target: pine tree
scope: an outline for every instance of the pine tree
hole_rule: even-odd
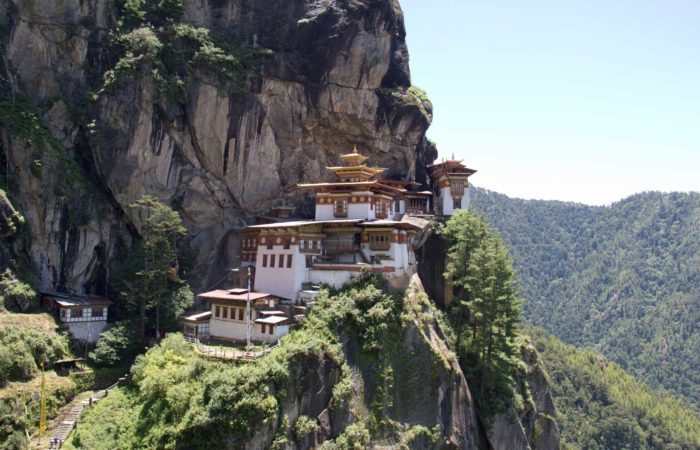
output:
[[[144,196],[130,206],[138,210],[143,223],[141,233],[143,240],[143,268],[136,273],[141,291],[137,294],[140,321],[139,328],[139,336],[143,341],[145,337],[146,309],[155,308],[155,328],[158,335],[160,328],[160,319],[162,303],[169,298],[168,286],[169,280],[178,280],[178,266],[177,239],[185,234],[186,230],[178,213],[152,196]]]
[[[478,387],[478,397],[483,405],[491,399],[510,395],[513,378],[517,364],[517,348],[515,341],[520,313],[519,301],[514,283],[514,274],[507,250],[497,234],[488,227],[483,219],[466,211],[459,211],[444,225],[443,231],[449,247],[445,276],[452,283],[455,301],[450,312],[458,332],[458,351],[467,368],[465,372]]]

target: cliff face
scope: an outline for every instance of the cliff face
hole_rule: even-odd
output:
[[[3,0],[0,4],[2,31],[2,103],[15,109],[0,123],[8,192],[26,218],[28,231],[17,250],[27,252],[38,274],[41,287],[99,291],[104,288],[111,263],[129,249],[140,224],[128,205],[144,194],[154,195],[175,207],[186,221],[189,244],[196,254],[195,272],[189,275],[196,288],[220,276],[220,271],[234,264],[238,242],[234,231],[282,200],[298,205],[297,214],[310,213],[310,203],[295,189],[298,182],[325,179],[325,166],[339,163],[338,155],[356,146],[371,156],[371,162],[388,168],[388,177],[423,181],[426,167],[436,156],[426,143],[425,132],[431,120],[431,104],[411,86],[402,14],[396,1],[356,0],[302,1],[184,0],[178,22],[207,29],[237,48],[266,49],[270,55],[246,73],[242,87],[219,81],[214,72],[196,69],[186,80],[178,99],[163,95],[151,70],[128,74],[114,89],[101,89],[103,74],[116,66],[114,33],[124,12],[109,0]],[[19,132],[13,127],[27,110],[16,106],[20,100],[30,104],[49,132]],[[49,142],[44,151],[39,141]]]
[[[523,349],[526,368],[518,382],[522,394],[528,389],[531,401],[518,412],[513,404],[508,412],[486,420],[479,415],[472,393],[455,355],[447,342],[418,277],[414,276],[403,300],[401,333],[385,337],[380,354],[369,355],[362,351],[361,339],[347,335],[342,339],[343,359],[350,374],[351,385],[348,396],[339,404],[333,400],[334,392],[342,381],[340,364],[327,357],[309,358],[298,371],[299,375],[287,384],[282,409],[286,422],[278,420],[270,421],[248,442],[229,441],[230,448],[262,449],[269,448],[275,437],[289,433],[288,429],[303,415],[316,420],[321,425],[309,434],[287,440],[284,449],[316,448],[328,440],[336,439],[355,423],[369,423],[374,432],[369,448],[446,449],[559,450],[559,437],[554,408],[548,383],[534,347],[528,346]]]

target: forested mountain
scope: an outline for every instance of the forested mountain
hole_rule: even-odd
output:
[[[653,387],[663,387],[686,398],[696,406],[700,404],[700,339],[697,332],[700,321],[700,194],[649,192],[635,195],[606,207],[600,207],[554,201],[541,201],[514,199],[491,191],[474,188],[472,205],[499,231],[511,250],[519,277],[526,320],[546,329],[567,343],[596,349]]]
[[[551,379],[551,387],[564,447],[572,449],[690,449],[700,447],[700,414],[685,403],[661,391],[654,391],[622,370],[620,366],[595,352],[580,349],[563,343],[540,328],[526,326],[526,333],[530,336]]]

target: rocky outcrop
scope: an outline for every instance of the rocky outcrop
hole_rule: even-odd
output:
[[[532,344],[526,344],[521,349],[526,368],[521,380],[519,380],[519,394],[528,400],[520,411],[516,410],[515,406],[511,406],[508,411],[493,418],[487,427],[488,441],[494,449],[551,450],[558,450],[560,446],[560,437],[558,425],[556,421],[556,411],[552,397],[548,379],[545,371]]]
[[[324,166],[338,163],[338,155],[355,145],[371,156],[371,163],[387,167],[390,178],[423,181],[426,167],[435,157],[434,148],[428,145],[424,135],[431,119],[431,104],[410,88],[404,25],[400,7],[395,0],[184,1],[183,23],[210,29],[240,48],[266,48],[272,54],[247,76],[243,92],[204,71],[196,71],[187,81],[185,99],[168,99],[160,94],[149,72],[131,76],[110,91],[99,91],[103,73],[115,65],[108,30],[114,30],[120,14],[115,3],[107,0],[1,0],[0,13],[3,33],[3,99],[29,98],[47,127],[54,155],[46,156],[35,136],[19,136],[2,123],[2,151],[8,170],[8,188],[27,220],[29,238],[23,245],[39,275],[41,287],[97,291],[104,287],[112,263],[129,248],[140,226],[128,205],[144,194],[154,195],[176,208],[184,217],[190,245],[196,254],[195,270],[189,275],[195,288],[206,285],[237,262],[231,250],[236,248],[235,230],[249,223],[254,215],[266,212],[274,202],[286,201],[297,206],[297,213],[309,212],[309,203],[295,187],[298,182],[325,179]],[[90,91],[100,93],[97,103],[90,102]],[[81,180],[63,187],[72,177]]]

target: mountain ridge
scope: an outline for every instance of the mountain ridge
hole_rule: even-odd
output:
[[[598,350],[653,387],[663,387],[684,397],[697,406],[700,399],[699,379],[691,368],[698,367],[700,347],[696,329],[700,314],[699,264],[700,236],[700,193],[667,193],[652,192],[636,194],[606,207],[601,207],[554,201],[531,201],[511,198],[491,191],[475,188],[472,194],[472,206],[498,230],[510,248],[519,277],[522,296],[527,299],[524,310],[526,320],[546,329],[567,343]]]

